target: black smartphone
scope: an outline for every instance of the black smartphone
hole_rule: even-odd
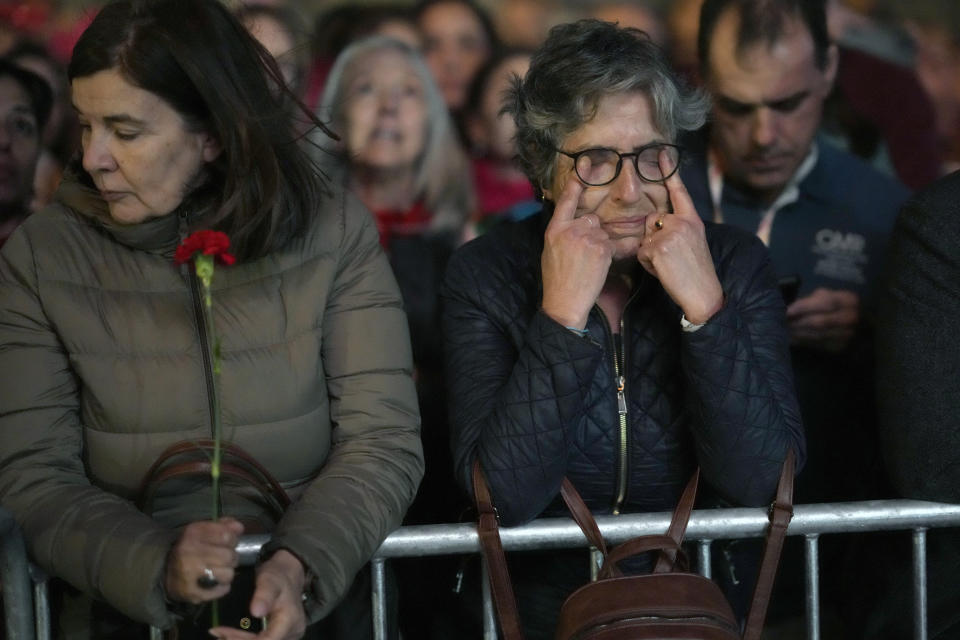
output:
[[[789,305],[797,299],[801,283],[800,275],[794,274],[780,277],[777,284],[785,304]]]
[[[264,619],[253,617],[249,611],[249,604],[255,589],[255,568],[251,566],[242,566],[236,570],[230,593],[218,600],[218,610],[219,624],[257,634],[265,629]],[[178,640],[209,640],[211,637],[208,631],[212,624],[210,602],[195,609],[193,614],[178,623],[176,631]]]

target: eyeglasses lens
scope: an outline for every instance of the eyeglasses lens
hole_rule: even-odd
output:
[[[649,181],[661,181],[670,176],[677,166],[678,160],[678,150],[676,147],[663,145],[665,146],[651,147],[643,150],[636,158],[638,172],[645,179]],[[661,167],[661,153],[665,153],[668,165]],[[665,175],[662,168],[670,167]]]
[[[582,153],[577,159],[576,166],[577,174],[583,182],[589,185],[602,185],[613,180],[616,175],[620,156],[612,150],[606,149],[592,149]]]
[[[576,163],[576,171],[581,180],[588,185],[599,186],[604,185],[614,180],[617,176],[621,155],[610,149],[590,149],[578,155]],[[659,182],[672,175],[673,171],[664,176],[660,163],[660,152],[665,151],[669,165],[675,171],[677,167],[679,158],[679,148],[668,145],[648,147],[636,154],[624,154],[624,157],[634,160],[638,172],[643,179],[653,182]]]

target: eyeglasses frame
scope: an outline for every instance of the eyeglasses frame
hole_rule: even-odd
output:
[[[614,149],[606,147],[592,147],[571,153],[555,147],[555,151],[573,160],[573,171],[581,182],[588,186],[605,186],[615,181],[621,172],[624,158],[632,156],[635,170],[642,181],[654,184],[661,184],[674,175],[679,168],[684,149],[679,145],[663,142],[651,142],[632,152],[622,153]],[[606,182],[595,184],[586,181],[579,173],[577,166],[579,157],[586,153],[598,150],[610,151],[618,155],[618,163],[613,177]],[[677,153],[676,163],[671,173],[659,179],[652,180],[644,176],[639,169],[639,155],[651,148],[662,148],[669,147],[676,149]]]

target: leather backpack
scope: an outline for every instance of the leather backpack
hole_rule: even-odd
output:
[[[705,577],[689,571],[682,543],[695,498],[699,476],[697,470],[683,492],[666,533],[633,538],[609,550],[593,516],[570,481],[564,478],[561,488],[561,496],[589,542],[604,557],[597,580],[582,587],[569,596],[560,609],[555,636],[559,640],[759,640],[786,530],[792,515],[794,455],[790,450],[783,467],[776,496],[770,510],[770,522],[763,557],[748,616],[742,633],[732,609],[716,583]],[[474,463],[473,478],[479,518],[478,527],[483,557],[488,569],[495,608],[505,640],[521,640],[523,635],[498,529],[497,516],[479,463]],[[641,575],[623,575],[617,564],[635,555],[649,552],[657,553],[653,572]]]

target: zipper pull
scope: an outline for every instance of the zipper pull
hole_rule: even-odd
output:
[[[185,211],[181,211],[177,214],[179,219],[178,222],[178,234],[180,238],[181,242],[187,237],[189,228],[188,226],[187,215]]]
[[[627,408],[624,391],[625,385],[625,379],[623,375],[618,376],[617,398],[618,404],[618,411],[619,415],[623,416],[627,414]]]
[[[179,242],[182,243],[186,238],[188,234],[188,228],[187,217],[184,211],[177,212],[178,218],[178,232]],[[181,264],[179,269],[182,275],[189,281],[191,276],[190,275],[193,271],[190,267],[191,261]]]

